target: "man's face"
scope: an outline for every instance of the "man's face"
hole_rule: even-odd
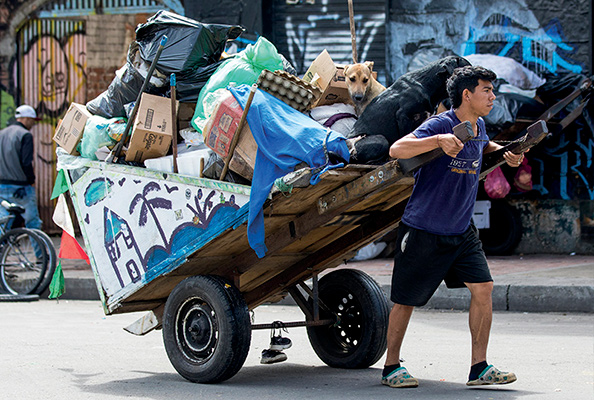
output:
[[[469,96],[470,102],[470,106],[473,112],[482,117],[488,115],[493,107],[493,102],[496,97],[493,91],[493,86],[491,82],[479,79],[478,84],[473,93],[469,90],[465,90],[465,95]]]

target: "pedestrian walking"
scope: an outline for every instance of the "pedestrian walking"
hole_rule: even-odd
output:
[[[403,215],[399,228],[392,280],[391,299],[395,303],[390,314],[387,337],[388,345],[387,357],[381,380],[382,384],[397,388],[418,386],[418,381],[400,363],[400,353],[407,327],[415,307],[425,305],[443,280],[449,288],[467,287],[471,294],[469,321],[472,344],[471,367],[467,385],[500,384],[516,381],[515,373],[501,371],[487,363],[487,349],[492,319],[492,298],[493,282],[476,229],[471,221],[479,183],[479,177],[483,154],[502,148],[489,140],[482,117],[491,111],[495,97],[492,82],[497,78],[494,72],[478,66],[457,68],[447,82],[447,89],[453,108],[428,119],[417,129],[394,143],[390,149],[390,156],[404,160],[440,147],[445,154],[422,167],[416,172],[414,189]],[[465,144],[452,134],[453,127],[467,120],[473,126],[474,138]],[[506,152],[504,157],[507,164],[517,168],[521,163],[524,156]]]
[[[33,165],[34,149],[33,138],[31,130],[39,119],[34,108],[28,105],[20,105],[15,112],[15,122],[7,127],[0,131],[0,199],[23,206],[25,210],[23,217],[27,228],[41,229],[42,222],[39,216],[35,188],[35,175]],[[5,216],[9,213],[0,206],[0,216]]]

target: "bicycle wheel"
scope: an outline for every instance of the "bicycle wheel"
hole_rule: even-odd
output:
[[[0,286],[3,291],[10,294],[33,294],[43,279],[48,263],[48,258],[43,240],[26,228],[12,229],[5,233],[0,240]],[[36,250],[40,254],[36,257]]]
[[[37,288],[34,293],[37,294],[41,294],[47,289],[50,284],[54,274],[57,264],[58,260],[55,248],[51,239],[46,233],[41,230],[28,228],[35,234],[43,241],[45,245],[45,249],[48,257],[47,267],[44,276],[42,280]]]

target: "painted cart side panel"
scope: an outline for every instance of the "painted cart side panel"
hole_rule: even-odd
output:
[[[168,273],[185,261],[186,257],[226,230],[241,224],[247,220],[247,204],[249,200],[249,187],[208,180],[161,173],[145,169],[89,162],[87,167],[69,171],[71,196],[100,289],[107,310],[113,309],[115,305],[157,277]]]

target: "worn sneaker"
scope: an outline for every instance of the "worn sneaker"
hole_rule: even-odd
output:
[[[490,365],[486,368],[480,373],[478,378],[474,380],[469,380],[466,385],[469,386],[489,385],[496,384],[508,384],[516,381],[517,379],[516,374],[509,372],[504,372],[499,370],[492,365]]]
[[[271,364],[285,361],[287,358],[286,354],[282,352],[268,349],[262,350],[262,354],[260,362],[262,364]]]
[[[385,385],[389,386],[393,388],[413,388],[418,386],[418,380],[409,374],[405,367],[400,367],[395,370],[386,376],[382,376],[381,383]]]
[[[289,348],[293,345],[290,339],[286,337],[278,336],[272,336],[270,344],[269,349],[275,351],[281,351]]]

